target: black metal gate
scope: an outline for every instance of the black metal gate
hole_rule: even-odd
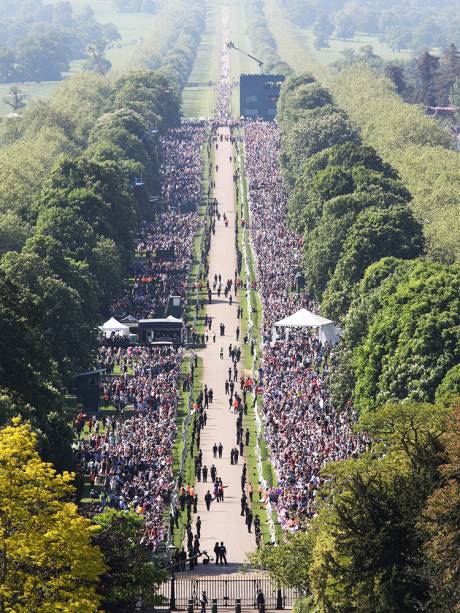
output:
[[[267,609],[291,609],[294,601],[298,595],[296,590],[287,588],[279,588],[276,583],[266,576],[256,576],[252,575],[244,578],[192,577],[176,577],[164,583],[160,589],[160,595],[164,597],[165,602],[170,603],[173,597],[176,610],[186,610],[188,604],[191,599],[195,608],[200,608],[199,602],[201,594],[205,590],[210,606],[213,599],[217,600],[218,607],[234,607],[237,599],[241,601],[241,608],[257,608],[256,600],[259,589],[264,595]]]

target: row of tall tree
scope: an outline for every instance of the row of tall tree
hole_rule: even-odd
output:
[[[254,0],[246,5],[246,26],[251,38],[252,48],[254,53],[263,63],[262,71],[265,73],[285,74],[290,72],[290,68],[281,58],[278,53],[274,39],[268,28],[267,22],[264,10],[264,4],[263,0]]]
[[[0,311],[4,329],[0,367],[1,423],[18,413],[28,417],[40,432],[41,453],[59,468],[70,466],[71,433],[62,410],[62,390],[68,388],[75,373],[90,368],[96,352],[96,327],[121,289],[131,263],[133,234],[140,220],[149,218],[149,197],[158,191],[158,136],[179,121],[179,92],[191,67],[203,22],[194,20],[192,35],[190,21],[185,19],[181,35],[157,72],[145,70],[127,73],[114,82],[89,74],[77,75],[62,84],[51,98],[35,103],[19,118],[3,121],[0,129],[3,146],[0,150]],[[184,47],[184,37],[191,43]]]
[[[140,12],[152,14],[156,12],[157,8],[157,0],[113,0],[113,4],[115,9],[120,12],[125,13],[136,13]]]
[[[27,208],[22,202],[15,215],[29,227],[29,236],[19,250],[5,253],[0,262],[2,297],[0,308],[6,331],[2,336],[2,355],[0,382],[5,394],[2,422],[18,413],[29,418],[42,433],[42,454],[58,467],[69,466],[71,437],[62,408],[61,390],[70,384],[74,373],[91,368],[97,347],[96,328],[111,303],[120,292],[131,262],[133,235],[141,218],[147,218],[148,197],[158,188],[158,134],[179,121],[179,99],[176,88],[162,75],[145,71],[127,74],[111,85],[99,78],[80,76],[67,88],[61,118],[71,111],[72,104],[100,104],[93,127],[86,124],[88,117],[79,125],[81,142],[87,142],[80,150],[63,152],[50,171],[43,176]],[[37,105],[24,115],[25,133],[42,116],[35,111],[59,109],[59,91],[55,100]],[[74,124],[67,140],[62,139],[70,149],[78,127]],[[56,115],[51,112],[48,118],[50,131],[55,125]],[[143,187],[135,187],[135,177],[142,177]],[[21,138],[15,145],[23,146]],[[69,96],[72,86],[74,99]]]
[[[289,201],[290,217],[295,227],[304,234],[303,263],[307,290],[318,300],[322,300],[324,313],[336,320],[343,320],[350,305],[353,287],[362,279],[367,266],[387,255],[410,259],[422,254],[424,248],[422,231],[407,205],[411,195],[397,179],[393,170],[384,164],[373,150],[363,147],[346,114],[335,106],[328,91],[318,85],[309,74],[290,78],[282,92],[278,116],[283,136],[282,166],[287,182],[292,188]]]
[[[305,65],[320,83],[325,84],[331,93],[336,104],[348,113],[354,127],[359,130],[363,143],[374,148],[384,161],[391,164],[412,196],[410,207],[423,227],[427,252],[434,259],[447,263],[459,260],[459,243],[456,237],[460,232],[460,184],[458,172],[459,154],[456,150],[456,138],[436,118],[428,116],[425,109],[417,105],[405,103],[398,92],[398,74],[381,75],[368,61],[361,61],[336,75],[318,63],[307,50],[299,29],[292,25],[276,0],[265,0],[270,11],[270,27],[282,49],[282,54],[297,71],[305,70]],[[362,54],[369,58],[369,49]]]
[[[151,35],[144,46],[137,54],[134,61],[134,65],[151,70],[157,69],[161,70],[180,87],[184,87],[190,74],[201,37],[205,25],[206,13],[206,5],[198,0],[189,1],[183,0],[172,0],[163,6],[162,11],[158,13]]]
[[[41,440],[44,457],[51,459],[60,467],[69,465],[70,434],[61,411],[60,390],[69,385],[75,373],[91,366],[96,348],[96,326],[114,298],[119,294],[131,262],[133,234],[140,219],[147,219],[149,197],[158,190],[158,135],[179,121],[179,91],[193,60],[196,45],[180,49],[181,63],[171,63],[176,47],[166,57],[160,73],[141,71],[130,73],[111,83],[94,75],[79,75],[63,84],[51,99],[36,103],[19,120],[4,122],[3,141],[9,143],[0,152],[3,161],[0,200],[0,232],[3,256],[0,264],[3,292],[3,317],[11,332],[2,336],[4,358],[0,370],[4,396],[3,422],[19,412],[30,417],[43,434]],[[184,36],[188,35],[188,25],[184,24]]]
[[[283,147],[280,160],[287,184],[290,188],[288,205],[290,222],[304,237],[302,266],[307,290],[322,306],[322,313],[343,324],[344,334],[337,367],[334,371],[333,386],[336,404],[343,404],[352,399],[361,412],[372,410],[391,399],[433,401],[438,388],[459,359],[460,346],[456,331],[460,322],[457,296],[460,270],[458,266],[436,262],[427,257],[422,227],[411,211],[411,195],[391,166],[383,162],[375,150],[362,144],[346,113],[334,105],[329,92],[317,84],[310,75],[290,77],[282,91],[278,114],[283,136]]]
[[[460,54],[455,44],[451,43],[444,52],[441,58],[437,55],[425,51],[416,61],[415,83],[413,96],[414,102],[432,106],[438,105],[443,106],[450,104],[460,104]]]
[[[325,483],[317,498],[318,512],[312,522],[276,547],[264,547],[253,556],[253,561],[268,569],[280,583],[301,589],[305,597],[297,604],[297,612],[342,612],[453,611],[458,604],[459,582],[456,546],[459,531],[460,485],[457,472],[459,430],[460,358],[460,267],[431,261],[424,253],[425,243],[421,226],[410,210],[411,195],[391,167],[371,147],[363,145],[347,114],[334,104],[329,91],[318,85],[310,75],[297,75],[286,81],[279,103],[278,116],[282,132],[281,165],[289,191],[289,220],[294,229],[303,233],[303,267],[307,289],[322,305],[322,312],[343,323],[344,336],[334,358],[329,381],[334,403],[339,410],[351,401],[360,418],[355,428],[368,438],[367,450],[358,457],[323,467]]]
[[[358,127],[365,143],[375,148],[383,160],[391,164],[413,196],[410,206],[416,217],[423,225],[428,253],[434,258],[447,263],[458,261],[460,254],[457,237],[460,231],[460,181],[458,173],[459,154],[455,149],[455,140],[436,119],[428,117],[422,108],[405,103],[396,93],[394,85],[388,78],[363,65],[345,70],[335,77],[326,79],[337,105],[346,110],[354,125]]]
[[[69,71],[70,61],[87,57],[87,46],[92,44],[101,54],[109,43],[120,38],[120,34],[112,23],[102,24],[95,20],[93,11],[89,7],[75,15],[70,2],[62,2],[46,4],[40,0],[33,2],[24,0],[12,3],[6,2],[0,9],[0,82],[58,80],[62,78],[62,74]]]

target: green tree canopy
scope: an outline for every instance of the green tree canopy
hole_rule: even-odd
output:
[[[351,303],[354,286],[362,279],[368,266],[383,257],[391,256],[404,259],[413,259],[423,254],[424,244],[421,226],[415,219],[409,209],[404,206],[392,206],[387,209],[372,207],[367,208],[358,215],[344,242],[342,254],[323,298],[323,309],[326,314],[337,321],[342,319],[346,314]]]
[[[99,528],[94,537],[94,542],[100,547],[107,570],[101,579],[100,592],[103,598],[105,611],[116,613],[120,611],[135,612],[138,599],[141,595],[144,605],[159,604],[158,587],[165,579],[166,573],[157,567],[152,560],[150,551],[141,545],[144,528],[144,519],[134,512],[124,512],[107,509],[104,513],[95,516],[93,521]]]
[[[384,281],[379,296],[381,303],[375,310],[367,334],[353,352],[353,362],[356,378],[354,397],[357,408],[362,411],[374,409],[392,398],[433,401],[438,386],[448,371],[459,362],[460,349],[458,333],[460,307],[459,302],[460,269],[456,266],[445,266],[422,260],[407,267],[406,271],[399,269],[398,273]]]

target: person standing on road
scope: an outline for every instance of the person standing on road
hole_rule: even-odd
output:
[[[220,555],[221,563],[227,565],[227,561],[226,556],[227,551],[225,546],[223,542],[221,542],[220,545],[219,550],[220,548]]]
[[[222,458],[223,448],[222,444],[220,442],[218,448],[218,454],[220,460]]]
[[[209,489],[207,492],[204,499],[205,499],[205,503],[206,505],[207,511],[210,511],[210,508],[212,500],[212,496]]]
[[[245,514],[247,503],[247,498],[245,493],[243,492],[242,496],[241,497],[241,516],[245,516]]]
[[[215,557],[215,563],[216,565],[220,563],[220,549],[218,541],[217,543],[216,541],[214,549]]]
[[[253,515],[251,510],[250,509],[246,517],[246,523],[248,528],[248,532],[251,533],[251,528],[253,519]]]

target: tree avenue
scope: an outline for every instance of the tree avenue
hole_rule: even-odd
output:
[[[252,571],[265,570],[277,586],[297,589],[294,613],[403,613],[460,611],[460,340],[459,153],[455,150],[460,94],[459,24],[452,14],[452,3],[356,2],[297,0],[218,0],[112,0],[120,23],[132,13],[152,13],[153,27],[126,73],[101,76],[91,72],[69,76],[49,98],[26,105],[16,80],[60,78],[91,43],[99,54],[120,36],[112,24],[99,24],[92,9],[73,10],[70,4],[5,0],[0,8],[0,80],[10,84],[8,103],[14,113],[0,123],[0,613],[132,613],[168,605],[157,593],[179,572],[186,582],[188,569],[210,576],[209,566],[195,566],[218,526],[213,561],[233,574],[232,548],[247,552]],[[232,107],[235,79],[229,33],[251,41],[248,51],[263,62],[260,73],[284,76],[274,122],[255,118],[256,99],[248,97],[239,113]],[[98,391],[102,408],[97,416],[72,403],[75,374],[104,370]],[[183,88],[209,91],[211,83],[216,89],[215,117],[184,122],[181,112]],[[176,323],[177,297],[184,308],[184,327],[166,343],[133,338],[133,322]],[[411,49],[415,56],[405,63],[382,60],[370,45],[353,52],[346,41],[365,31],[396,50]],[[330,317],[329,328],[282,328],[280,321],[306,312],[309,318]],[[101,323],[110,317],[131,322],[123,337],[101,334]],[[339,39],[346,51],[328,68],[314,59]],[[222,416],[212,443],[204,426]],[[234,32],[234,15],[244,20],[248,32]],[[294,72],[294,64],[311,63],[313,72]],[[218,58],[221,76],[206,83]],[[219,258],[232,270],[222,279]],[[171,609],[178,603],[171,583]],[[217,59],[202,51],[220,49]]]

